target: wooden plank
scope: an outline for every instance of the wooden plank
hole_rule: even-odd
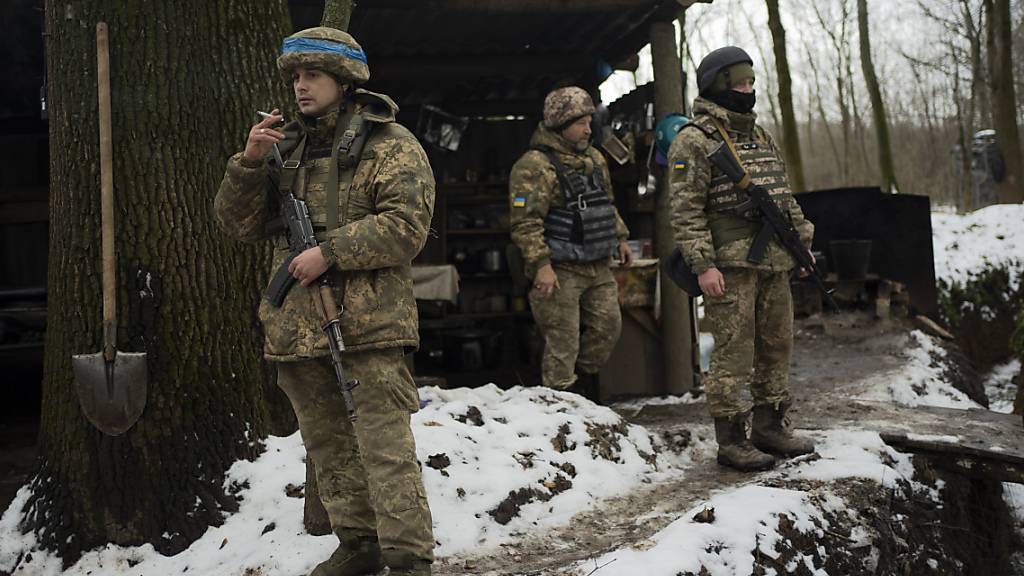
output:
[[[882,440],[896,449],[927,457],[936,466],[959,473],[1006,482],[1024,483],[1024,429],[1020,416],[977,409],[963,410],[933,407],[898,408],[908,417],[900,422],[907,425],[920,431],[892,430],[879,432]],[[928,421],[927,429],[914,423]]]

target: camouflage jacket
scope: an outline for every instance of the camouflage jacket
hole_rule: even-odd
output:
[[[346,347],[350,350],[398,347],[415,348],[418,344],[418,322],[410,263],[424,245],[432,216],[435,193],[434,177],[422,147],[409,131],[394,121],[397,107],[390,98],[358,89],[339,110],[317,120],[313,126],[294,121],[283,129],[288,137],[280,146],[285,160],[303,132],[308,136],[306,149],[318,144],[330,148],[336,123],[347,123],[355,112],[374,125],[354,175],[339,175],[339,227],[318,234],[337,302],[344,305],[341,324]],[[215,214],[223,230],[245,242],[271,241],[275,244],[272,274],[290,253],[284,235],[266,236],[264,225],[278,215],[280,199],[278,188],[279,168],[272,159],[248,162],[239,153],[231,157],[215,200]],[[329,349],[308,290],[295,283],[280,309],[263,299],[258,313],[266,331],[265,354],[269,360],[288,361],[329,355]],[[305,197],[314,223],[322,219],[326,195],[321,187],[304,187],[302,174],[295,185],[295,196]]]
[[[544,237],[544,220],[551,207],[565,207],[565,198],[554,167],[549,159],[542,151],[530,149],[514,165],[510,175],[509,190],[511,238],[523,253],[524,270],[528,278],[532,279],[539,268],[550,262],[550,253]],[[579,170],[588,175],[597,169],[601,170],[608,189],[609,199],[614,203],[608,166],[602,154],[591,146],[581,152],[574,150],[568,141],[540,124],[531,137],[530,147],[547,146],[553,149],[563,163],[571,169]],[[619,241],[628,239],[629,231],[616,210],[616,230]],[[567,263],[560,266],[573,266]]]
[[[712,211],[708,205],[708,195],[713,179],[725,176],[706,158],[722,141],[716,134],[711,135],[701,129],[710,116],[720,121],[738,147],[747,142],[754,142],[773,153],[778,166],[784,166],[781,154],[769,133],[756,123],[756,115],[735,113],[698,96],[693,105],[694,125],[684,127],[671,145],[668,156],[668,166],[670,182],[671,217],[675,242],[695,273],[699,274],[714,266],[720,268],[739,267],[781,271],[789,271],[796,263],[774,236],[767,248],[764,260],[757,265],[746,260],[753,238],[752,236],[724,243],[714,241],[708,216]],[[813,225],[804,216],[799,206],[790,194],[778,202],[783,213],[788,215],[805,245],[810,247],[813,234]],[[753,182],[762,184],[756,176],[752,172]]]

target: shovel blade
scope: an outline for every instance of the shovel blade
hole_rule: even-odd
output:
[[[77,392],[82,410],[87,419],[103,433],[113,436],[121,435],[133,426],[145,409],[147,390],[147,365],[145,353],[133,353],[115,352],[113,362],[108,362],[100,351],[95,354],[72,355],[72,364]]]

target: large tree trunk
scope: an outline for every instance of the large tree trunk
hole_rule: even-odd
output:
[[[788,66],[788,60],[786,52],[785,32],[780,18],[779,7],[779,0],[767,0],[769,24],[773,40],[773,50],[777,68],[779,105],[781,109],[783,133],[782,138],[782,147],[786,162],[786,171],[790,181],[791,188],[795,193],[806,190],[797,125],[793,104],[792,83]]]
[[[867,6],[867,0],[857,0],[858,14],[859,43],[862,69],[872,106],[878,148],[879,168],[882,190],[894,193],[899,191],[895,173],[892,151],[886,114],[880,88],[872,61]]]
[[[40,463],[20,525],[70,564],[85,551],[109,542],[124,545],[151,544],[163,554],[178,553],[238,505],[224,486],[224,472],[235,460],[257,456],[266,426],[261,390],[268,376],[261,358],[262,334],[253,316],[269,263],[266,250],[244,247],[220,233],[212,215],[212,201],[228,155],[240,148],[256,107],[268,108],[280,101],[281,85],[273,65],[274,50],[289,25],[284,1],[252,3],[239,0],[187,0],[175,4],[149,3],[144,8],[117,0],[97,0],[83,4],[47,4],[46,19],[50,114],[50,201],[49,310],[39,445]],[[110,29],[117,272],[118,348],[148,354],[148,400],[142,418],[124,435],[112,438],[99,432],[82,417],[69,360],[72,354],[97,352],[101,348],[100,224],[95,22],[106,21]]]
[[[988,37],[993,116],[996,133],[996,142],[1003,159],[1005,171],[999,189],[999,203],[1019,203],[1024,201],[1024,188],[1022,188],[1022,168],[1021,145],[1016,113],[1016,100],[1013,73],[1010,4],[1009,0],[985,0],[989,15],[989,26]]]
[[[694,382],[694,356],[696,349],[694,336],[691,329],[691,299],[662,274],[661,310],[662,346],[667,394],[681,394],[690,390]],[[681,66],[679,61],[674,27],[672,22],[658,22],[651,25],[650,36],[655,82],[655,114],[659,119],[670,113],[683,112]],[[670,219],[669,187],[667,178],[659,178],[658,185],[655,238],[658,257],[669,255],[675,246]]]

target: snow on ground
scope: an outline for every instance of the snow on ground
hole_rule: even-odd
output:
[[[427,405],[412,419],[441,558],[464,552],[490,549],[528,532],[566,524],[575,513],[599,505],[601,500],[674,475],[685,474],[694,454],[712,449],[698,442],[679,455],[665,450],[658,439],[639,426],[625,424],[616,413],[571,394],[539,388],[515,388],[505,392],[492,385],[474,389],[421,389]],[[828,430],[813,433],[820,457],[793,460],[779,470],[762,474],[755,483],[720,491],[639,545],[615,550],[575,567],[583,575],[600,566],[601,576],[670,575],[706,567],[710,575],[751,575],[754,551],[775,557],[775,543],[784,538],[780,531],[780,515],[786,515],[797,530],[815,535],[828,528],[826,513],[845,511],[842,498],[829,493],[830,482],[855,477],[889,487],[912,476],[910,458],[887,447],[874,431]],[[37,549],[34,535],[21,535],[16,526],[29,493],[24,488],[0,519],[0,571],[10,571],[21,560],[20,576],[131,576],[181,573],[203,576],[279,576],[305,573],[334,549],[334,536],[315,537],[306,534],[301,524],[303,501],[292,488],[304,484],[304,450],[298,435],[267,439],[266,452],[253,462],[237,462],[229,472],[228,485],[240,486],[241,509],[175,557],[162,557],[149,546],[126,548],[111,546],[91,552],[63,573],[58,558]],[[1001,205],[966,215],[933,213],[936,276],[943,280],[964,279],[990,262],[1007,262],[1024,254],[1024,206]],[[945,381],[936,361],[944,352],[935,340],[920,332],[913,332],[902,369],[871,381],[866,396],[913,406],[977,407]],[[516,514],[501,524],[491,512],[514,490],[529,495]],[[1006,498],[1024,526],[1024,488],[1007,484]],[[990,389],[1007,389],[1006,379],[1020,364],[1000,367],[990,379]],[[700,402],[698,397],[652,399],[616,407],[625,412],[648,403]],[[779,486],[783,480],[818,485],[815,494]],[[692,517],[706,508],[714,508],[714,523],[698,523]],[[793,571],[801,561],[809,574],[819,574],[806,558],[797,557],[786,568]],[[937,487],[924,491],[937,498]]]
[[[940,345],[937,339],[916,329],[910,335],[908,346],[900,352],[906,362],[903,368],[895,373],[885,374],[876,380],[883,384],[863,394],[862,398],[874,400],[892,400],[903,406],[930,406],[965,409],[982,407],[955,388],[944,379],[943,366],[937,361],[944,358],[947,353]]]
[[[499,544],[521,533],[564,524],[578,511],[592,507],[599,499],[624,494],[645,480],[654,481],[679,471],[690,463],[689,455],[675,455],[663,450],[655,456],[657,440],[641,427],[631,424],[616,442],[601,441],[608,433],[618,435],[613,428],[625,425],[620,416],[609,408],[598,406],[573,393],[540,388],[513,388],[507,391],[490,384],[481,388],[445,390],[432,388],[420,392],[432,402],[414,418],[419,456],[423,463],[441,453],[451,464],[439,471],[428,464],[423,468],[439,544],[436,553],[443,556]],[[522,507],[518,515],[502,526],[490,514],[511,492],[525,488],[538,488],[545,496],[555,493],[548,501],[536,500]],[[480,414],[476,421],[459,422],[467,413]],[[569,480],[572,485],[559,493],[558,483]]]
[[[584,574],[598,566],[602,576],[624,576],[638,574],[649,576],[675,576],[680,573],[698,573],[703,566],[710,576],[745,576],[752,573],[755,559],[753,551],[777,559],[776,544],[786,537],[780,533],[780,515],[786,515],[792,524],[791,528],[820,537],[830,526],[824,513],[840,511],[848,515],[857,515],[823,484],[814,492],[752,484],[719,492],[706,501],[694,507],[673,523],[638,545],[623,548],[578,564],[576,574]],[[758,483],[776,485],[781,480],[811,480],[825,483],[852,478],[870,480],[888,488],[897,488],[897,480],[910,481],[914,471],[910,456],[893,450],[884,444],[876,432],[835,430],[815,434],[819,458],[806,460],[790,468],[763,474]],[[810,558],[798,556],[787,563],[787,571],[792,574],[801,563],[808,573],[819,575],[825,572],[815,569]],[[939,498],[938,488],[911,482],[916,494],[926,494],[935,501]],[[715,522],[705,523],[697,519],[698,513],[713,508]],[[867,536],[856,531],[851,536],[854,546],[870,543]]]
[[[1024,221],[1024,204],[1001,204],[987,207],[968,214],[957,214],[946,211],[936,211],[932,213],[933,250],[934,255],[936,279],[950,282],[955,280],[963,282],[972,274],[976,274],[990,264],[997,263],[1021,262],[1024,257],[1024,233],[1021,229]]]
[[[697,442],[685,453],[672,453],[642,427],[626,424],[613,410],[592,403],[575,394],[543,388],[515,388],[505,391],[491,385],[473,389],[421,388],[426,405],[412,420],[433,518],[438,557],[494,546],[525,533],[567,523],[575,513],[592,507],[599,501],[682,472],[691,463],[691,451],[705,449]],[[302,526],[303,500],[292,487],[302,486],[305,479],[302,441],[297,433],[285,438],[269,437],[265,453],[254,462],[238,461],[228,472],[227,486],[242,486],[240,510],[175,557],[160,556],[151,546],[128,548],[112,546],[90,552],[65,572],[64,576],[177,574],[229,576],[288,576],[305,573],[332,552],[337,542],[333,536],[316,537],[306,534]],[[0,520],[0,571],[12,571],[22,552],[31,551],[32,561],[16,575],[49,576],[61,575],[59,558],[35,549],[35,537],[18,534],[17,523],[28,494],[25,488]],[[512,491],[536,489],[514,516],[501,523],[491,514]]]

